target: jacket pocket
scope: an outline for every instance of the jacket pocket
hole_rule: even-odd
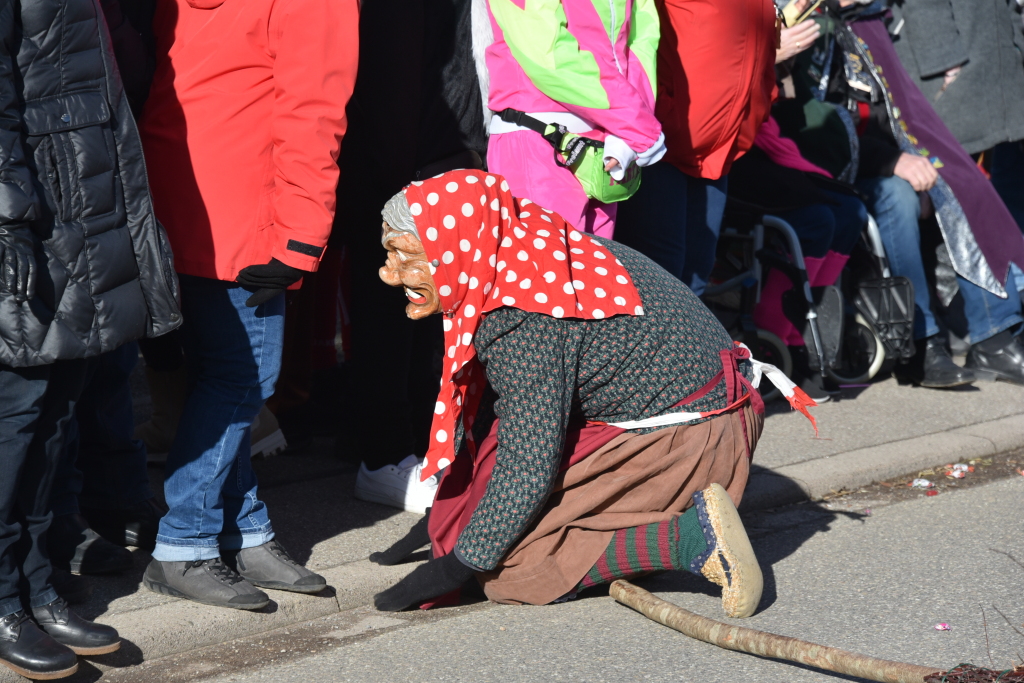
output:
[[[41,137],[42,162],[58,219],[63,222],[72,220],[81,214],[86,204],[97,205],[101,213],[109,211],[112,197],[97,195],[110,195],[113,188],[95,187],[107,184],[100,174],[110,175],[113,168],[108,142],[102,130],[110,120],[110,111],[103,94],[98,91],[86,91],[39,99],[27,102],[23,114],[23,121],[28,135]],[[87,198],[83,197],[82,172],[88,176],[92,187]]]

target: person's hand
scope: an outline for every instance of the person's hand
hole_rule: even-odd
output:
[[[391,566],[400,563],[420,548],[430,542],[428,529],[430,508],[427,508],[425,516],[412,527],[405,537],[400,539],[385,551],[373,553],[369,556],[369,561],[384,566]]]
[[[614,180],[619,181],[623,180],[627,168],[637,160],[637,153],[626,144],[624,140],[612,134],[608,134],[605,138],[603,155],[604,167]]]
[[[236,280],[242,287],[254,293],[246,300],[246,306],[255,307],[265,303],[301,279],[307,272],[290,266],[276,259],[271,259],[270,263],[249,266],[241,270]]]
[[[817,22],[810,20],[806,20],[796,25],[783,29],[781,33],[780,47],[776,52],[776,64],[780,63],[793,57],[811,47],[820,35],[820,28]]]
[[[16,302],[21,303],[34,296],[36,284],[36,266],[33,237],[30,228],[22,226],[20,227],[0,227],[0,288],[14,295]]]
[[[903,179],[910,183],[914,190],[920,192],[930,190],[938,180],[938,172],[927,158],[915,154],[902,153],[898,160],[894,169],[894,175]]]
[[[474,571],[460,561],[453,552],[440,558],[430,560],[416,569],[392,587],[374,596],[375,607],[381,611],[395,612],[449,593],[459,588],[474,575]]]
[[[959,75],[962,69],[961,65],[945,71],[944,78],[942,89],[945,90],[949,85],[953,83]]]

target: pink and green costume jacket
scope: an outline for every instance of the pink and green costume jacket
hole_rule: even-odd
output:
[[[489,109],[497,112],[510,108],[529,113],[568,113],[580,118],[597,132],[590,136],[602,139],[608,133],[620,138],[636,153],[644,152],[657,142],[662,129],[654,114],[657,50],[659,38],[659,20],[654,0],[487,0],[495,39],[485,54],[490,77]]]

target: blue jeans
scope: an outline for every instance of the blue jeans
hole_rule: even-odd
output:
[[[84,386],[89,360],[70,360],[37,367],[16,368],[0,365],[0,618],[26,608],[42,606],[56,599],[57,595],[48,582],[52,570],[46,548],[45,534],[52,518],[49,507],[52,483],[61,455],[67,427]]]
[[[916,193],[907,181],[894,176],[859,180],[856,185],[868,198],[868,209],[876,219],[893,275],[906,276],[913,283],[915,300],[914,332],[916,340],[938,334],[939,330],[931,306],[931,296],[920,249],[921,242],[918,221],[920,217],[920,202]],[[1021,302],[1017,295],[1002,299],[982,288],[958,276],[958,285],[964,300],[964,309],[972,344],[980,342],[1021,323]]]
[[[132,402],[129,379],[138,357],[138,345],[133,342],[91,360],[85,387],[68,428],[63,455],[54,480],[51,502],[53,516],[79,513],[79,506],[96,509],[124,509],[153,497],[147,470],[147,456],[144,444],[133,438],[134,426]]]
[[[641,187],[633,197],[619,205],[615,235],[616,240],[646,255],[689,286],[698,295],[702,294],[714,264],[716,249],[726,202],[727,176],[715,181],[691,177],[663,160],[643,170]]]
[[[805,257],[822,258],[830,250],[845,255],[850,254],[867,222],[867,214],[865,206],[856,196],[828,190],[819,190],[834,203],[814,204],[787,211],[775,212],[777,216],[791,224],[800,239],[801,248]]]
[[[193,383],[166,464],[165,496],[169,511],[161,520],[153,557],[161,561],[195,561],[219,557],[221,549],[232,550],[262,545],[274,537],[265,504],[257,498],[257,481],[250,462],[250,426],[266,399],[272,395],[280,368],[283,338],[285,301],[283,293],[260,307],[250,308],[244,305],[251,293],[232,283],[190,276],[180,276],[184,320],[182,342]]]

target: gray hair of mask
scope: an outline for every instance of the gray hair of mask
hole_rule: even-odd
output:
[[[404,192],[399,192],[390,199],[385,205],[382,211],[383,220],[393,229],[398,231],[412,233],[417,239],[421,239],[407,201]],[[385,232],[382,228],[382,245],[386,239]]]

